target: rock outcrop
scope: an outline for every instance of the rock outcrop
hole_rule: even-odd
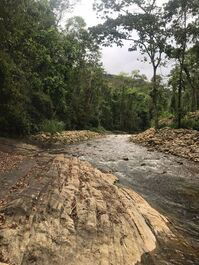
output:
[[[0,264],[9,265],[47,265],[51,264],[56,265],[127,265],[140,264],[142,255],[149,253],[157,247],[157,237],[161,236],[164,241],[175,239],[169,228],[167,219],[150,206],[144,199],[132,190],[116,185],[117,178],[110,174],[105,174],[94,168],[88,162],[83,162],[75,158],[66,158],[62,155],[55,157],[45,154],[30,162],[23,174],[19,175],[14,184],[10,182],[11,175],[8,174],[0,178],[1,186],[0,191],[4,190],[0,196]],[[25,161],[21,163],[29,163]]]

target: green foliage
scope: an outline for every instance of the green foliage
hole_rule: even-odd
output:
[[[124,0],[125,1],[115,0],[95,0],[95,9],[100,16],[104,19],[104,23],[96,26],[91,29],[93,34],[97,37],[99,42],[103,43],[105,46],[110,45],[114,42],[120,47],[124,44],[123,40],[128,40],[132,43],[128,51],[134,51],[139,50],[142,55],[144,55],[143,61],[149,60],[153,68],[152,88],[150,94],[151,100],[149,108],[150,118],[153,116],[154,127],[158,127],[158,119],[166,109],[176,116],[177,127],[181,127],[181,118],[189,111],[194,111],[199,108],[198,75],[198,50],[198,14],[199,6],[198,1],[194,0],[187,1],[177,0],[170,0],[164,5],[164,9],[158,7],[156,1]],[[172,93],[169,89],[165,89],[159,82],[159,77],[157,74],[158,67],[164,63],[165,54],[167,54],[168,58],[176,60],[176,66],[171,74],[171,78],[169,82],[172,87]],[[134,31],[138,32],[135,39]]]
[[[183,88],[181,92],[181,110],[182,122],[181,127],[185,127],[193,125],[193,128],[197,128],[197,122],[193,122],[183,118],[187,114],[185,113],[194,112],[199,109],[199,91],[198,86],[199,82],[198,75],[199,71],[198,58],[198,46],[194,44],[194,47],[189,49],[185,54],[185,62],[183,68],[182,76]],[[177,65],[171,72],[169,82],[169,84],[172,90],[172,95],[170,103],[169,109],[177,118],[178,111],[179,89],[178,91],[179,83],[180,67]]]
[[[43,132],[47,132],[53,134],[57,132],[59,132],[64,131],[65,127],[65,126],[64,122],[55,120],[45,120],[41,123],[40,128],[40,130]]]
[[[117,76],[109,75],[107,77],[107,83],[108,89],[104,98],[102,109],[102,118],[101,123],[105,128],[109,130],[126,131],[132,132],[146,129],[149,125],[150,121],[150,97],[149,95],[150,91],[151,83],[147,81],[145,77],[139,74],[136,76],[123,73]]]
[[[99,133],[106,133],[107,131],[103,126],[99,126],[97,127],[91,127],[87,128],[88,130],[93,131]]]
[[[106,45],[110,45],[111,46],[114,41],[119,46],[123,46],[123,40],[128,40],[130,44],[129,51],[135,51],[139,50],[143,57],[143,62],[149,61],[152,67],[153,72],[152,91],[150,94],[153,104],[152,105],[152,112],[155,122],[155,127],[158,127],[158,118],[159,114],[158,109],[158,83],[157,70],[163,63],[163,57],[166,47],[167,32],[166,27],[166,21],[162,12],[162,8],[157,5],[156,1],[143,1],[131,0],[133,1],[126,0],[122,1],[116,0],[117,1],[103,0],[95,0],[95,8],[102,17],[106,19],[104,23],[96,26],[92,28],[93,35],[97,36],[98,40]],[[136,12],[132,11],[136,8]],[[114,11],[114,19],[112,13]],[[135,30],[137,34],[135,38]]]
[[[184,117],[182,120],[182,128],[190,128],[188,129],[192,128],[191,129],[199,130],[199,111],[195,111],[197,112],[188,112]]]
[[[197,31],[194,30],[198,22],[198,12],[199,6],[198,1],[192,0],[188,1],[174,0],[169,0],[165,7],[165,18],[170,26],[168,32],[170,36],[166,51],[169,58],[172,58],[176,60],[177,66],[175,69],[175,81],[177,81],[177,97],[175,100],[176,109],[175,109],[177,121],[177,126],[179,129],[182,125],[181,122],[183,114],[183,106],[182,102],[183,100],[184,78],[184,74],[186,74],[188,83],[192,88],[192,111],[196,110],[196,90],[192,81],[189,68],[186,62],[186,57],[188,52],[188,48],[193,47],[197,38]]]
[[[183,119],[182,120],[182,126],[180,127],[184,128],[198,130],[199,132],[199,120],[189,119],[185,118]]]
[[[71,129],[76,128],[80,129],[89,126],[98,126],[100,122],[99,110],[101,102],[101,90],[103,86],[103,70],[99,62],[100,58],[99,52],[99,48],[94,39],[90,35],[82,18],[73,18],[68,21],[64,30],[58,30],[58,21],[63,9],[70,9],[72,1],[55,0],[49,1],[40,0],[36,1],[30,0],[20,1],[13,7],[11,1],[2,0],[0,4],[0,25],[1,33],[3,33],[0,45],[0,79],[1,83],[0,90],[0,129],[2,133],[19,135],[38,131],[42,122],[46,120],[63,120],[67,129]],[[59,126],[44,123],[46,126],[58,128]]]
[[[168,111],[164,111],[163,113],[162,111],[161,118],[165,119],[163,118],[168,119],[173,119],[174,118],[173,114],[172,114]]]
[[[6,109],[4,109],[4,115],[1,115],[0,118],[0,133],[3,135],[12,135],[10,136],[29,134],[32,130],[32,125],[28,116],[27,117],[25,113],[23,113],[22,109],[11,106]]]
[[[175,39],[176,47],[167,46],[168,56],[178,59],[178,65],[172,70],[168,89],[162,82],[156,71],[162,61],[162,54],[165,50],[165,22],[168,21],[171,26],[182,10],[181,1],[175,0],[169,1],[164,17],[153,1],[120,1],[96,0],[96,9],[107,17],[105,23],[94,28],[89,31],[86,27],[84,20],[80,17],[71,18],[67,21],[64,29],[60,29],[60,22],[64,13],[70,11],[76,1],[70,0],[21,0],[15,1],[0,0],[0,30],[1,34],[0,51],[0,134],[19,135],[33,133],[42,130],[53,133],[65,129],[78,129],[93,128],[100,131],[104,128],[109,130],[130,131],[138,131],[148,128],[154,115],[154,110],[164,118],[166,111],[174,115],[179,114],[183,117],[187,112],[199,110],[199,63],[199,58],[197,21],[194,20],[197,15],[198,7],[195,0],[187,1],[188,14],[193,14],[193,22],[184,27],[185,31],[181,32],[181,25],[174,31],[170,30],[171,38]],[[100,49],[98,44],[99,40],[104,42],[106,37],[110,45],[114,42],[121,46],[123,39],[132,39],[131,50],[139,49],[144,56],[145,62],[147,55],[154,69],[153,79],[149,82],[146,77],[135,69],[130,75],[125,73],[115,76],[105,74],[100,61]],[[197,122],[185,119],[182,125],[197,128]],[[129,12],[131,5],[136,4],[142,11],[137,13]],[[185,36],[190,48],[184,47],[183,54],[181,45],[185,43],[181,35]],[[139,39],[133,40],[131,34],[133,30],[137,31]],[[181,107],[179,110],[179,79],[181,87]],[[114,11],[116,16],[113,20],[110,14]],[[123,10],[127,11],[122,14]]]

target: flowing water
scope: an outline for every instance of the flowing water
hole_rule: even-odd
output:
[[[199,168],[198,163],[191,162],[182,158],[176,157],[171,155],[149,150],[139,145],[129,142],[129,135],[108,135],[107,137],[93,140],[79,144],[71,145],[67,147],[67,154],[78,157],[79,159],[88,161],[93,165],[102,171],[111,173],[117,176],[119,180],[118,185],[124,185],[129,187],[144,197],[150,205],[168,218],[172,228],[179,237],[179,241],[181,241],[185,248],[182,252],[182,261],[176,261],[174,252],[177,251],[177,246],[168,246],[164,248],[164,255],[170,256],[170,262],[173,258],[173,263],[160,263],[163,264],[199,264]],[[153,264],[148,261],[143,264]],[[143,261],[147,258],[143,256]]]

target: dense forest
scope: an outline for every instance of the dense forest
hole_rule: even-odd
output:
[[[162,126],[185,127],[199,129],[199,78],[199,0],[170,0],[161,8],[156,5],[156,1],[132,0],[95,0],[94,9],[104,22],[94,27],[88,29],[82,17],[74,17],[64,21],[64,16],[72,10],[74,2],[67,0],[0,0],[0,32],[1,36],[0,49],[0,132],[4,135],[24,135],[41,131],[83,129],[132,131],[141,131],[153,125],[157,128]],[[129,52],[139,50],[143,56],[143,61],[148,61],[153,71],[153,76],[151,80],[134,68],[131,74],[122,73],[118,75],[111,75],[106,73],[101,62],[101,45],[110,45],[114,43],[122,47],[125,40],[131,41]],[[174,64],[167,82],[163,81],[158,72],[160,66],[172,63]],[[135,32],[137,36],[134,40]]]

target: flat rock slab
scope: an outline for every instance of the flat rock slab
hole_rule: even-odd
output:
[[[62,155],[54,157],[40,157],[32,171],[32,167],[23,179],[24,183],[11,193],[9,188],[4,196],[4,202],[0,207],[0,264],[21,265],[47,265],[51,264],[68,265],[119,265],[148,264],[174,264],[165,262],[160,258],[155,258],[155,249],[161,244],[166,245],[170,242],[175,242],[176,238],[169,227],[168,220],[149,205],[142,197],[132,190],[115,185],[117,178],[110,174],[105,174],[94,168],[89,163],[81,161],[76,158],[66,158]],[[147,255],[147,263],[141,263],[146,260]]]

